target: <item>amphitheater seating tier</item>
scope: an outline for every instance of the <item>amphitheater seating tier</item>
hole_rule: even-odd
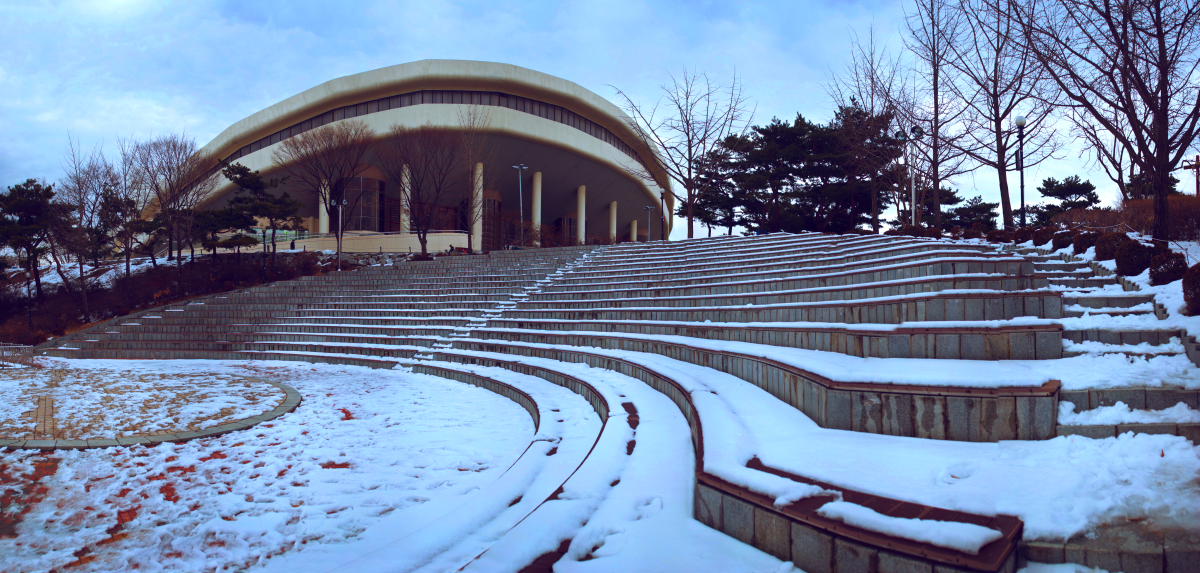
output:
[[[537,422],[541,411],[533,397],[472,367],[501,368],[549,381],[583,396],[602,421],[637,411],[636,400],[614,403],[612,390],[579,375],[582,367],[604,368],[668,396],[689,423],[696,466],[695,517],[702,522],[811,571],[854,571],[859,561],[913,569],[1013,571],[1022,557],[1022,525],[1015,517],[968,514],[899,501],[823,483],[752,460],[743,467],[706,466],[705,458],[721,441],[704,441],[704,420],[717,414],[694,400],[697,389],[656,366],[655,359],[757,386],[826,428],[942,440],[983,441],[1049,438],[1074,431],[1057,425],[1059,401],[1091,406],[1113,402],[1114,394],[1062,390],[1056,380],[1029,380],[1020,385],[981,387],[947,382],[934,385],[882,379],[819,365],[886,359],[896,372],[918,370],[930,360],[988,361],[1057,359],[1069,355],[1063,343],[1162,344],[1178,333],[1168,330],[1065,329],[1059,319],[1086,313],[1144,314],[1153,301],[1144,295],[1084,291],[1114,281],[1087,265],[1028,252],[904,237],[782,233],[773,235],[496,252],[486,256],[449,257],[315,276],[202,298],[117,318],[42,346],[46,354],[87,358],[178,358],[295,360],[390,368],[398,365],[486,387],[520,403]],[[806,498],[779,508],[767,494],[736,483],[745,474],[814,484],[886,515],[976,523],[1004,533],[976,556],[882,534],[821,517],[815,510],[828,499]],[[1172,391],[1195,404],[1195,392],[1137,388],[1142,404],[1161,402]],[[803,355],[808,362],[779,358]]]

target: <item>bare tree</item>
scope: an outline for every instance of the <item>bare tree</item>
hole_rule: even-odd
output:
[[[694,237],[694,215],[700,163],[726,136],[739,134],[745,129],[750,117],[742,87],[735,75],[727,86],[713,83],[706,74],[685,71],[680,77],[671,76],[669,85],[660,86],[664,97],[650,107],[638,104],[624,91],[617,89],[618,94],[624,101],[624,108],[631,117],[634,129],[642,138],[657,147],[668,176],[684,190],[682,195],[668,189],[682,204],[688,223],[688,238]],[[652,174],[638,172],[643,179],[653,181]]]
[[[874,31],[871,27],[865,43],[855,35],[851,48],[851,60],[843,74],[827,84],[827,91],[841,109],[862,109],[871,116],[896,117],[899,98],[906,93],[905,77],[901,75],[901,63],[899,58],[890,57],[884,49],[876,43]],[[871,198],[871,215],[872,229],[877,233],[880,227],[880,210],[883,202],[878,189],[872,185]],[[869,153],[878,150],[877,146],[860,146],[857,153]],[[858,141],[866,142],[868,138],[858,138]]]
[[[274,163],[296,180],[317,192],[323,207],[329,215],[337,215],[333,226],[337,249],[338,270],[341,270],[341,258],[344,227],[341,216],[343,209],[353,211],[362,194],[347,198],[346,187],[349,179],[359,176],[366,168],[364,158],[372,142],[373,136],[369,126],[355,119],[338,122],[305,132],[283,140],[273,156]]]
[[[901,60],[897,57],[891,57],[883,47],[877,44],[873,27],[868,30],[866,41],[856,35],[852,38],[851,53],[851,60],[842,74],[832,79],[826,86],[827,91],[838,105],[844,107],[856,106],[874,115],[881,115],[895,110],[898,97],[905,91],[906,78],[902,73]]]
[[[185,242],[190,244],[192,219],[192,209],[215,188],[218,163],[214,159],[199,151],[193,139],[179,135],[170,135],[134,144],[132,148],[132,167],[135,173],[134,180],[153,196],[153,205],[162,216],[167,235],[169,257],[174,256],[179,264]]]
[[[1107,176],[1117,187],[1123,201],[1132,198],[1130,191],[1130,184],[1135,175],[1135,164],[1129,159],[1127,151],[1120,141],[1105,128],[1094,121],[1085,113],[1072,108],[1067,115],[1072,125],[1072,132],[1087,145],[1080,153],[1080,157],[1090,156],[1093,162],[1101,167]],[[1112,122],[1117,125],[1125,125],[1121,115],[1114,110],[1109,110],[1112,115]],[[1121,129],[1122,133],[1129,133],[1129,129]]]
[[[380,145],[377,153],[382,167],[391,180],[407,182],[402,185],[402,208],[408,209],[411,231],[417,235],[423,257],[428,255],[428,234],[434,226],[436,213],[463,194],[473,195],[469,182],[474,165],[466,161],[469,155],[465,134],[457,129],[428,126],[411,128],[395,125],[390,131],[387,138]]]
[[[123,254],[126,278],[131,274],[131,259],[134,252],[139,247],[140,227],[144,226],[143,216],[154,198],[147,185],[141,183],[136,165],[135,145],[127,140],[118,140],[119,163],[109,164],[116,176],[115,183],[110,189],[101,206],[101,216],[106,225],[114,229],[113,243]]]
[[[1023,40],[1013,5],[1007,0],[959,0],[952,8],[962,31],[948,43],[946,64],[955,71],[955,81],[946,82],[951,94],[966,107],[962,116],[963,137],[953,145],[977,164],[996,170],[998,179],[1004,228],[1013,228],[1013,210],[1008,181],[1008,172],[1016,168],[1013,151],[1018,145],[1018,133],[1012,126],[1014,117],[1020,115],[1026,118],[1023,165],[1029,167],[1052,157],[1059,148],[1059,139],[1053,125],[1054,99],[1044,88],[1046,81],[1031,50]]]
[[[1190,150],[1200,132],[1200,10],[1200,3],[1195,0],[1025,0],[1021,6],[1024,37],[1067,104],[1119,143],[1142,176],[1153,183],[1155,195],[1153,235],[1156,240],[1168,240],[1170,227],[1167,206],[1171,172]]]
[[[907,16],[908,33],[905,39],[907,48],[915,59],[914,80],[910,85],[910,93],[896,98],[909,104],[897,106],[897,117],[901,126],[928,126],[928,138],[911,143],[910,168],[923,168],[933,191],[931,197],[917,199],[919,204],[929,201],[934,215],[933,227],[941,229],[940,189],[943,181],[972,170],[973,166],[968,165],[961,143],[966,134],[960,121],[967,107],[954,99],[947,87],[955,71],[948,63],[950,46],[954,44],[962,26],[956,11],[950,8],[947,0],[916,0],[913,13]],[[916,223],[920,224],[921,209],[914,209],[917,215]]]
[[[57,239],[53,242],[70,252],[75,257],[78,269],[78,284],[84,320],[90,322],[90,310],[87,296],[90,289],[84,263],[89,260],[98,267],[100,258],[109,245],[112,232],[104,215],[105,200],[113,193],[119,182],[117,172],[98,149],[85,157],[77,147],[74,140],[70,139],[65,165],[65,177],[60,183],[56,200],[68,208],[71,213],[53,233]],[[61,273],[57,248],[52,248],[52,255]],[[64,285],[69,286],[70,280],[62,274]]]
[[[487,165],[492,164],[493,148],[487,140],[490,123],[490,115],[487,109],[481,106],[472,105],[459,112],[459,126],[458,130],[461,134],[462,162],[470,168],[467,173],[468,181],[464,217],[468,239],[468,249],[472,251],[478,246],[481,250],[483,245],[474,245],[471,230],[476,223],[481,223],[484,213],[483,196],[474,194],[474,167],[478,162]]]

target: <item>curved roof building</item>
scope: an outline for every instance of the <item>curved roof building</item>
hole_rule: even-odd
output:
[[[364,122],[381,141],[394,126],[460,128],[466,114],[482,116],[486,164],[463,166],[463,177],[474,177],[473,193],[482,193],[482,216],[466,217],[454,207],[443,208],[435,228],[464,237],[471,232],[474,246],[490,250],[519,242],[525,228],[532,231],[525,242],[556,244],[656,239],[668,233],[674,198],[663,190],[670,184],[654,148],[640,137],[625,114],[612,103],[573,82],[517,66],[488,62],[449,60],[423,60],[337,78],[297,94],[233,124],[205,146],[203,151],[222,160],[237,162],[268,175],[279,171],[274,152],[289,137],[330,124],[351,119]],[[358,200],[351,213],[340,215],[347,231],[390,233],[387,245],[371,245],[370,250],[404,250],[409,223],[399,182],[387,179],[373,154],[368,153],[363,175],[347,185]],[[302,204],[301,213],[310,232],[328,232],[332,219],[322,206],[316,191],[285,183],[284,188]],[[234,187],[225,181],[204,203],[217,206],[230,196]]]

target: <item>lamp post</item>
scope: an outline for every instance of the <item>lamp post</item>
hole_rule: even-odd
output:
[[[529,167],[525,164],[519,163],[512,166],[516,171],[518,184],[519,221],[519,245],[524,246],[524,230],[523,207],[523,172]]]
[[[894,136],[903,146],[903,158],[906,169],[909,173],[911,183],[911,175],[912,169],[908,157],[908,134],[903,130],[898,130]],[[911,225],[915,226],[915,195],[910,197],[910,217]]]
[[[914,228],[917,223],[917,212],[918,208],[915,190],[915,175],[913,167],[911,164],[911,154],[909,144],[924,135],[924,130],[919,126],[913,125],[909,131],[900,130],[896,132],[895,138],[904,145],[904,150],[905,164],[908,170],[910,181],[910,223]]]
[[[647,224],[646,229],[647,237],[647,241],[650,241],[652,236],[651,233],[651,215],[654,209],[654,206],[648,204],[643,207],[647,214]]]
[[[1024,129],[1027,119],[1023,116],[1019,115],[1014,118],[1014,122],[1018,130],[1018,143],[1017,168],[1019,172],[1019,180],[1021,212],[1020,223],[1020,227],[1026,227],[1026,221],[1025,191],[1024,178],[1023,151]]]

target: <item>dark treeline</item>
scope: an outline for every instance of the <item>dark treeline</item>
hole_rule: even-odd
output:
[[[175,135],[146,142],[122,146],[120,161],[112,163],[99,153],[83,158],[72,148],[64,177],[57,185],[31,179],[0,192],[0,245],[8,254],[0,257],[0,270],[8,271],[0,297],[0,342],[36,342],[78,326],[143,307],[186,297],[315,272],[313,257],[291,257],[281,262],[276,255],[276,231],[301,228],[296,212],[300,205],[286,194],[273,191],[282,181],[265,179],[258,173],[238,164],[219,166],[203,160],[190,141]],[[200,210],[196,205],[222,175],[238,188],[223,208]],[[260,229],[265,246],[260,256],[243,258],[240,254],[218,256],[220,248],[236,251],[259,243],[252,230]],[[132,260],[145,257],[152,269],[134,275]],[[196,245],[213,255],[202,261],[196,261]],[[113,266],[124,266],[120,278],[112,279]],[[174,264],[160,265],[160,257]],[[99,284],[107,273],[109,284]]]
[[[829,124],[815,123],[798,114],[791,122],[775,119],[764,125],[752,126],[743,134],[728,136],[698,162],[694,211],[696,219],[711,230],[717,228],[731,233],[736,226],[754,233],[812,231],[843,233],[858,230],[878,232],[883,224],[901,228],[908,217],[909,172],[902,160],[903,142],[888,132],[895,119],[887,112],[874,114],[853,103],[839,108]],[[924,212],[932,212],[939,204],[945,211],[943,225],[983,232],[994,228],[997,204],[983,202],[979,196],[965,202],[958,192],[943,186],[940,194],[930,193],[925,179],[917,179],[918,192]],[[887,207],[900,204],[898,220],[884,220],[882,214]],[[686,216],[685,206],[680,205],[679,216]]]

